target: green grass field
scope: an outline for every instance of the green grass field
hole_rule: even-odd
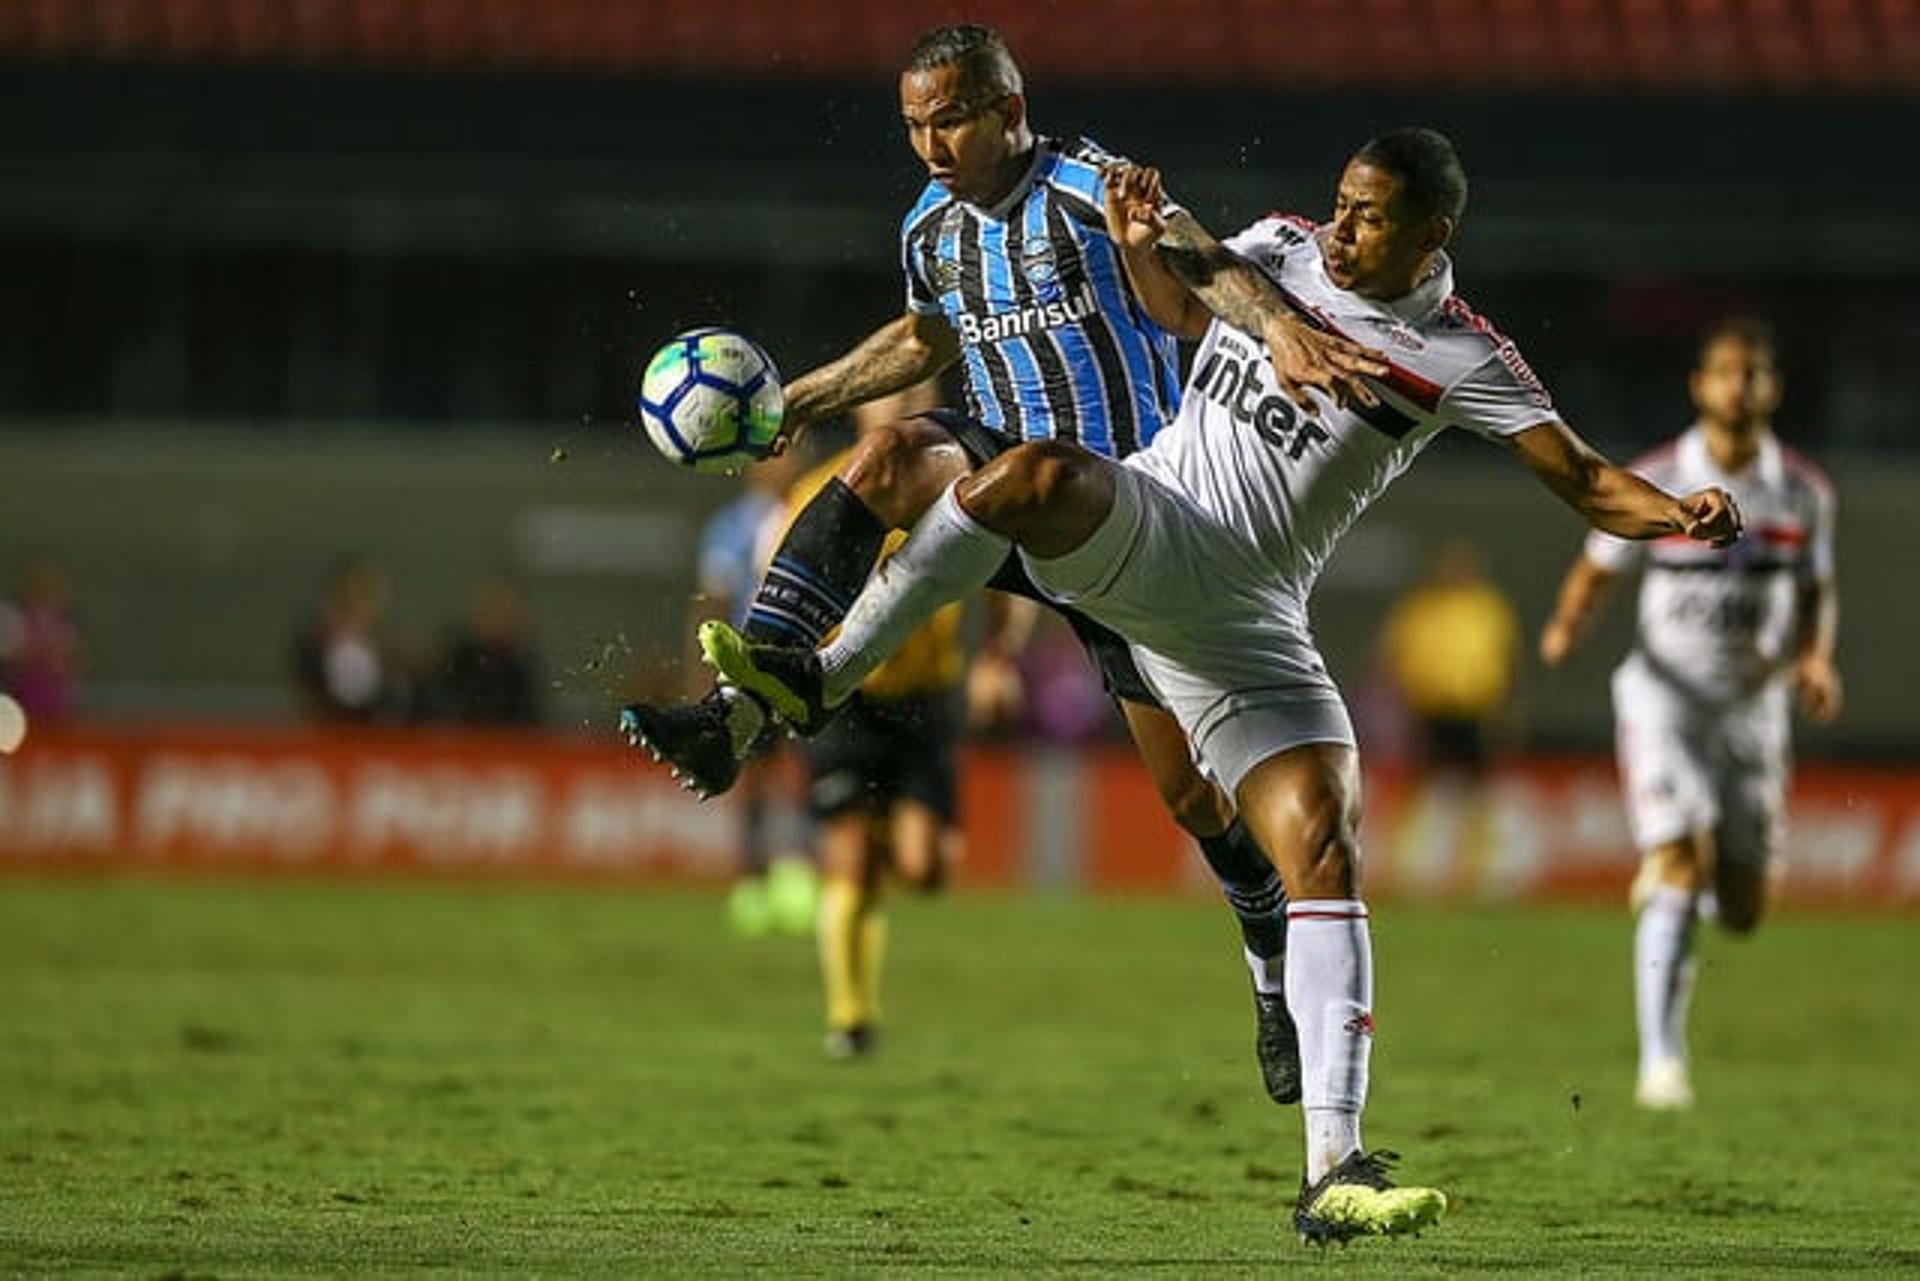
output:
[[[0,895],[0,1273],[152,1276],[483,1274],[1232,1273],[1303,1267],[1367,1273],[1920,1270],[1920,1164],[1910,1132],[1920,1086],[1911,920],[1783,917],[1750,944],[1708,941],[1696,1024],[1698,1111],[1664,1120],[1631,1109],[1625,912],[1430,910],[1383,903],[1375,914],[1380,1029],[1367,1140],[1405,1152],[1402,1174],[1449,1190],[1455,1212],[1424,1238],[1309,1251],[1283,1227],[1301,1160],[1297,1113],[1265,1102],[1250,1057],[1251,1018],[1229,919],[1206,904],[967,896],[897,905],[885,1052],[868,1063],[830,1063],[820,1054],[811,945],[731,937],[712,894],[587,887],[8,878]]]

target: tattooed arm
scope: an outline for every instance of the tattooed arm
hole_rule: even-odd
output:
[[[793,380],[786,387],[786,410],[781,431],[783,445],[798,437],[813,422],[834,417],[860,404],[902,390],[944,371],[959,357],[958,337],[942,316],[908,311],[867,337],[846,354]]]
[[[1290,398],[1311,409],[1306,387],[1317,387],[1337,400],[1374,404],[1377,399],[1363,378],[1385,374],[1388,366],[1379,353],[1310,327],[1291,309],[1277,287],[1261,270],[1220,243],[1187,211],[1167,204],[1157,170],[1115,162],[1104,170],[1109,233],[1120,247],[1129,278],[1143,305],[1161,326],[1184,338],[1200,337],[1213,316],[1263,341],[1270,355],[1276,377]]]

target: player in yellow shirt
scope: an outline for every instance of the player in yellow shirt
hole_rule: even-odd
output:
[[[957,602],[941,609],[863,684],[844,715],[804,746],[821,881],[817,939],[826,998],[827,1053],[848,1059],[872,1052],[881,1015],[880,988],[888,926],[880,904],[887,873],[920,891],[936,890],[965,842],[957,822],[956,755],[963,725],[960,689],[969,672],[961,635],[962,607]],[[995,643],[987,647],[968,686],[977,717],[1004,717],[1018,702],[1017,676],[1005,656],[1031,616],[1030,604],[999,597]],[[930,382],[892,400],[862,407],[853,414],[857,428],[886,423],[933,406],[935,394]],[[846,458],[841,454],[809,472],[789,490],[782,530],[835,474]],[[905,541],[905,531],[894,531],[883,548],[883,558]]]
[[[1395,605],[1382,632],[1382,660],[1407,708],[1419,724],[1421,757],[1426,766],[1479,776],[1488,764],[1489,730],[1509,702],[1519,643],[1518,621],[1505,595],[1485,575],[1479,550],[1465,540],[1452,540],[1440,547],[1426,576]]]

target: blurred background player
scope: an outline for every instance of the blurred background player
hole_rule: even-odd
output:
[[[1551,666],[1563,661],[1621,573],[1643,563],[1636,644],[1612,678],[1617,754],[1630,823],[1644,860],[1635,884],[1634,988],[1640,1052],[1636,1100],[1649,1109],[1685,1108],[1693,1099],[1685,1031],[1694,978],[1693,925],[1708,901],[1724,929],[1741,936],[1754,931],[1766,909],[1781,838],[1790,761],[1791,697],[1818,723],[1838,714],[1842,687],[1833,661],[1837,628],[1833,491],[1820,470],[1778,442],[1771,423],[1783,391],[1771,332],[1751,319],[1732,319],[1707,333],[1688,384],[1698,419],[1687,431],[1634,465],[1648,479],[1667,488],[1718,485],[1734,493],[1748,521],[1746,536],[1724,551],[1672,539],[1645,546],[1593,534],[1561,585],[1557,606],[1541,637],[1541,657]]]
[[[1149,318],[1122,267],[1102,211],[1104,151],[1085,139],[1037,136],[1029,122],[1022,74],[999,34],[979,25],[936,28],[914,43],[898,85],[907,138],[930,179],[900,228],[905,310],[842,356],[787,384],[788,433],[961,365],[969,412],[937,411],[872,430],[792,524],[760,585],[741,631],[751,641],[813,646],[838,624],[872,572],[887,532],[913,526],[954,480],[1025,440],[1067,439],[1114,459],[1145,447],[1171,416],[1178,391],[1177,342]],[[1220,789],[1197,771],[1179,727],[1134,669],[1125,643],[1097,623],[1069,614],[1123,714],[1160,795],[1177,822],[1194,837],[1240,920],[1257,1007],[1256,1043],[1266,1089],[1279,1102],[1297,1098],[1297,1057],[1280,992],[1284,930],[1279,879]],[[724,793],[762,735],[768,712],[752,697],[718,685],[688,705],[632,704],[620,718],[629,739],[660,754],[701,794]],[[1310,384],[1331,391],[1385,368],[1358,344],[1320,333],[1292,314],[1275,314],[1263,330],[1289,395]],[[1195,287],[1211,294],[1257,273],[1232,261]],[[1035,595],[1016,557],[989,586]]]
[[[480,578],[470,586],[465,619],[444,642],[433,672],[428,711],[431,716],[464,724],[502,726],[538,724],[542,718],[539,659],[529,633],[524,592],[515,577],[499,571]]]
[[[880,896],[889,873],[918,891],[937,890],[965,844],[957,821],[956,754],[963,726],[957,700],[966,663],[961,639],[962,605],[956,601],[938,611],[863,683],[842,717],[803,745],[821,883],[817,930],[827,1023],[826,1050],[833,1058],[859,1057],[874,1050],[881,1013],[881,978],[888,933]],[[1018,681],[1001,655],[985,655],[969,688],[979,721],[1001,721],[1019,710]],[[861,434],[934,407],[936,384],[929,382],[857,408],[851,418]],[[803,476],[788,494],[788,516],[797,516],[845,461],[838,455]],[[992,594],[997,608],[1032,613],[1032,603]],[[906,539],[897,530],[882,551],[883,558]]]
[[[74,715],[84,655],[82,631],[73,607],[67,577],[52,560],[38,559],[26,564],[10,597],[0,597],[0,690],[16,701],[21,716],[42,729],[61,723]]]
[[[1440,542],[1419,580],[1395,602],[1382,629],[1378,657],[1408,731],[1401,755],[1410,757],[1419,783],[1393,830],[1390,848],[1401,873],[1428,893],[1457,892],[1476,883],[1497,851],[1497,809],[1488,784],[1489,766],[1510,707],[1520,639],[1517,617],[1505,594],[1486,575],[1484,554],[1472,540],[1454,536]]]
[[[808,836],[805,816],[795,792],[794,761],[783,736],[773,736],[762,755],[745,765],[738,783],[739,849],[736,879],[727,899],[728,923],[742,935],[757,936],[776,929],[786,933],[805,933],[813,928],[816,878],[804,855]],[[804,452],[789,451],[744,471],[739,495],[715,511],[700,530],[696,589],[686,620],[689,654],[699,625],[716,617],[744,624],[770,543],[787,521],[785,493],[806,462]],[[698,673],[698,664],[688,664],[688,671]]]
[[[299,703],[308,718],[317,722],[358,723],[404,719],[411,713],[412,681],[385,624],[389,592],[387,576],[372,559],[358,554],[342,558],[329,574],[320,603],[296,631],[292,651],[292,676]]]
[[[1509,707],[1519,642],[1519,626],[1509,599],[1487,576],[1480,548],[1467,539],[1451,538],[1442,543],[1419,582],[1395,603],[1383,628],[1379,655],[1403,704],[1414,721],[1417,758],[1424,772],[1459,774],[1475,780],[1485,772],[1500,719]]]

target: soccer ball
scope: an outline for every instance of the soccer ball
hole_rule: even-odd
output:
[[[636,402],[643,424],[655,447],[671,461],[701,472],[732,472],[768,456],[784,416],[784,396],[777,370],[766,352],[746,336],[718,326],[682,332],[655,352],[646,365]]]

